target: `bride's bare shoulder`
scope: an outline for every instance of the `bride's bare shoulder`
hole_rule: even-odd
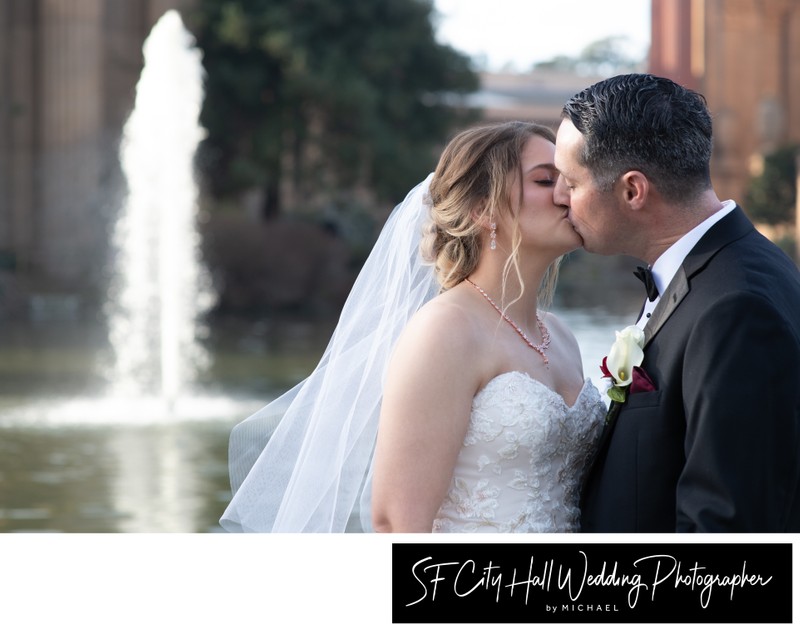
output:
[[[407,342],[424,344],[428,346],[447,347],[452,354],[463,350],[474,352],[475,346],[481,339],[479,322],[468,300],[464,300],[456,291],[450,290],[429,301],[412,316],[401,338]]]

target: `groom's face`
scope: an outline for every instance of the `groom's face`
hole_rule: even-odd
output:
[[[590,171],[580,163],[579,159],[585,140],[569,119],[565,119],[560,125],[557,135],[555,154],[555,165],[560,174],[553,193],[555,203],[568,208],[568,217],[575,230],[582,237],[584,250],[602,254],[618,254],[621,250],[621,244],[615,243],[625,232],[619,224],[620,215],[617,208],[617,201],[613,191],[605,192],[599,189]]]

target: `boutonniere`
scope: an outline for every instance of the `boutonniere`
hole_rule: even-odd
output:
[[[621,331],[616,331],[616,339],[611,348],[608,355],[602,360],[601,370],[608,384],[607,395],[612,401],[620,404],[625,402],[628,393],[645,392],[655,390],[655,384],[649,376],[641,367],[644,356],[643,348],[644,344],[644,332],[636,326],[629,326]]]

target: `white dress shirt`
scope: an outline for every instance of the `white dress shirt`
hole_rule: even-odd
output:
[[[656,260],[651,269],[659,295],[654,301],[646,300],[637,326],[643,329],[651,316],[666,288],[672,280],[688,254],[711,227],[728,214],[737,206],[736,202],[732,200],[727,200],[721,209],[709,217],[683,236],[671,246]]]

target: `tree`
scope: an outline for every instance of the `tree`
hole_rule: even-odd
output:
[[[617,73],[636,72],[641,65],[641,60],[635,59],[624,49],[628,38],[622,36],[611,36],[591,43],[585,47],[577,57],[561,55],[555,57],[550,60],[538,63],[534,68],[542,70],[552,70],[564,72],[572,72],[583,75],[610,76]]]
[[[609,75],[620,73],[635,72],[639,67],[642,61],[632,58],[624,49],[627,39],[623,36],[612,36],[591,43],[585,47],[577,60],[577,69],[585,74],[604,75]]]
[[[763,171],[758,175],[752,178],[745,199],[745,207],[753,220],[773,225],[785,223],[790,223],[794,222],[797,187],[796,179],[797,173],[797,157],[800,150],[800,145],[792,144],[778,149],[764,158]]]
[[[199,10],[188,18],[203,54],[207,76],[206,98],[201,120],[209,133],[200,150],[200,167],[213,195],[226,198],[257,186],[265,192],[264,216],[272,216],[281,210],[281,186],[288,177],[294,189],[331,193],[359,189],[370,190],[380,198],[396,201],[420,176],[420,162],[431,162],[433,151],[455,126],[470,120],[470,112],[452,108],[447,95],[462,95],[477,90],[478,78],[467,57],[435,41],[431,20],[432,0],[371,0],[367,2],[334,2],[323,0],[199,0]]]

